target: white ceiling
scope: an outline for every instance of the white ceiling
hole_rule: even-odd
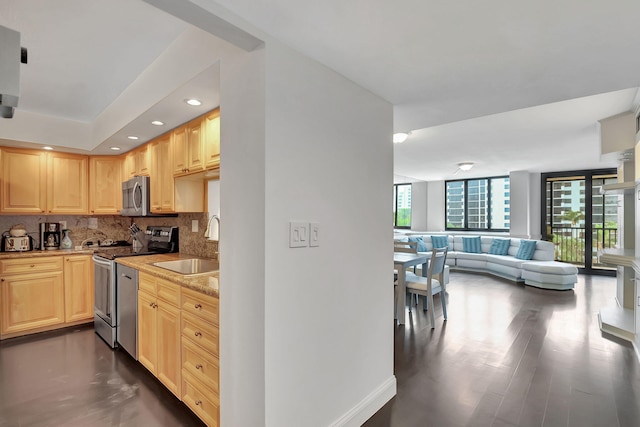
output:
[[[640,4],[635,0],[614,0],[606,2],[587,2],[576,0],[524,2],[486,1],[437,2],[432,0],[376,0],[307,2],[296,0],[218,0],[217,3],[274,37],[316,59],[394,104],[394,131],[413,131],[408,141],[395,147],[394,173],[401,179],[435,180],[456,177],[500,175],[513,170],[548,171],[615,166],[615,158],[600,159],[596,120],[636,108],[640,77],[640,43],[636,33]],[[0,0],[0,24],[22,32],[22,45],[29,49],[29,64],[22,66],[21,99],[16,115],[32,113],[90,123],[99,117],[181,34],[193,28],[139,0],[21,0]],[[458,161],[475,161],[474,170],[453,175]],[[159,90],[169,95],[187,81],[178,81]],[[105,141],[94,141],[89,152]],[[203,6],[211,0],[191,0]],[[0,121],[0,139],[4,137]]]

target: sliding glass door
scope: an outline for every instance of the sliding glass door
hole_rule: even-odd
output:
[[[587,274],[609,274],[613,272],[612,268],[598,263],[598,251],[615,246],[617,242],[617,195],[600,195],[600,187],[604,184],[617,182],[616,169],[600,170],[580,171],[542,174],[543,196],[543,239],[555,243],[555,260],[574,264]]]

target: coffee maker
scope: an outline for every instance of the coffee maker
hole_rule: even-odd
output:
[[[59,249],[60,245],[61,235],[61,228],[60,223],[40,223],[40,250],[55,250]]]

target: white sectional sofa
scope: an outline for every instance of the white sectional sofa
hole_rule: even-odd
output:
[[[449,250],[447,256],[447,264],[451,270],[462,270],[489,273],[504,278],[539,288],[562,290],[572,289],[577,281],[577,268],[573,265],[554,261],[554,243],[535,239],[535,250],[526,254],[525,248],[531,249],[532,243],[524,243],[523,252],[519,254],[521,244],[525,239],[502,236],[452,235],[434,234],[409,234],[405,235],[396,235],[395,239],[403,241],[410,240],[418,240],[419,252],[430,252],[434,246],[432,236],[439,236],[435,239],[446,237]],[[493,252],[505,253],[501,254],[490,253],[494,238],[498,240]]]

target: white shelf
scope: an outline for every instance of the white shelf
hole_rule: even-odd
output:
[[[604,249],[599,255],[599,259],[601,263],[619,266],[634,267],[634,261],[636,261],[635,253],[635,249]]]
[[[600,310],[599,315],[599,322],[601,331],[629,341],[633,342],[635,334],[635,324],[634,311],[630,309],[626,309],[619,307],[605,307]]]
[[[633,193],[636,186],[636,182],[630,181],[632,182],[620,182],[612,184],[605,184],[600,187],[600,194],[614,194]]]

